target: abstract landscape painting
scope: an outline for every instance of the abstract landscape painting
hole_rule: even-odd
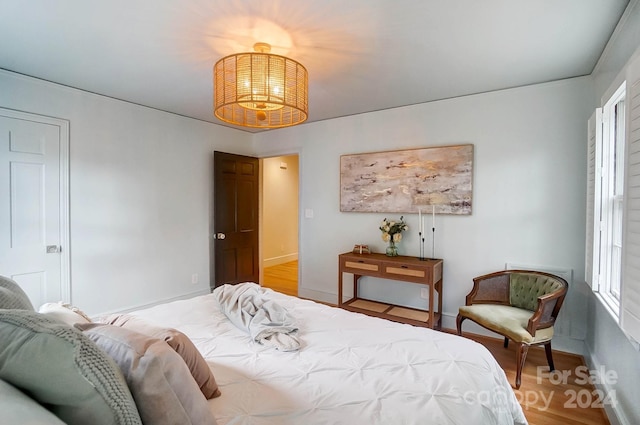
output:
[[[451,214],[468,215],[472,212],[473,144],[452,146],[434,147],[406,150],[344,155],[340,159],[341,187],[340,210],[344,212],[369,212],[416,213],[420,210],[425,213],[431,213],[433,208],[436,214]]]

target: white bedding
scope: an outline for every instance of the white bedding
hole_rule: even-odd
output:
[[[526,420],[504,373],[492,356],[483,346],[472,341],[444,333],[383,320],[288,296],[267,290],[267,294],[291,313],[299,328],[298,337],[302,346],[298,352],[284,352],[253,342],[250,335],[234,326],[220,310],[213,294],[165,304],[131,313],[163,326],[173,327],[188,335],[209,363],[222,392],[222,396],[208,401],[219,425],[305,425],[346,424],[350,425],[455,424],[526,424]]]

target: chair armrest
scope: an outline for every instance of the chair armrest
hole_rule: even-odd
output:
[[[477,277],[473,279],[474,285],[471,291],[466,297],[466,305],[479,304],[491,304],[510,305],[509,293],[510,289],[510,277],[509,273],[501,272],[497,272]]]
[[[528,323],[527,330],[531,335],[535,335],[535,333],[538,329],[542,329],[550,327],[554,325],[557,315],[566,294],[566,289],[548,294],[538,297],[538,306]]]

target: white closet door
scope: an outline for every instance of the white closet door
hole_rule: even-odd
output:
[[[68,248],[64,235],[67,230],[64,221],[66,212],[63,186],[65,182],[61,157],[63,152],[62,133],[67,130],[56,124],[34,121],[31,115],[0,110],[0,197],[0,274],[14,279],[25,291],[36,308],[44,302],[69,300],[69,285],[64,266],[62,251]]]

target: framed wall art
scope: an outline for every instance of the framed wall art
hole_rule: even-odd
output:
[[[420,210],[430,212],[434,209],[436,214],[447,214],[470,215],[472,210],[473,144],[463,144],[454,146],[432,147],[404,150],[343,155],[340,158],[340,211],[348,212],[416,213]]]

